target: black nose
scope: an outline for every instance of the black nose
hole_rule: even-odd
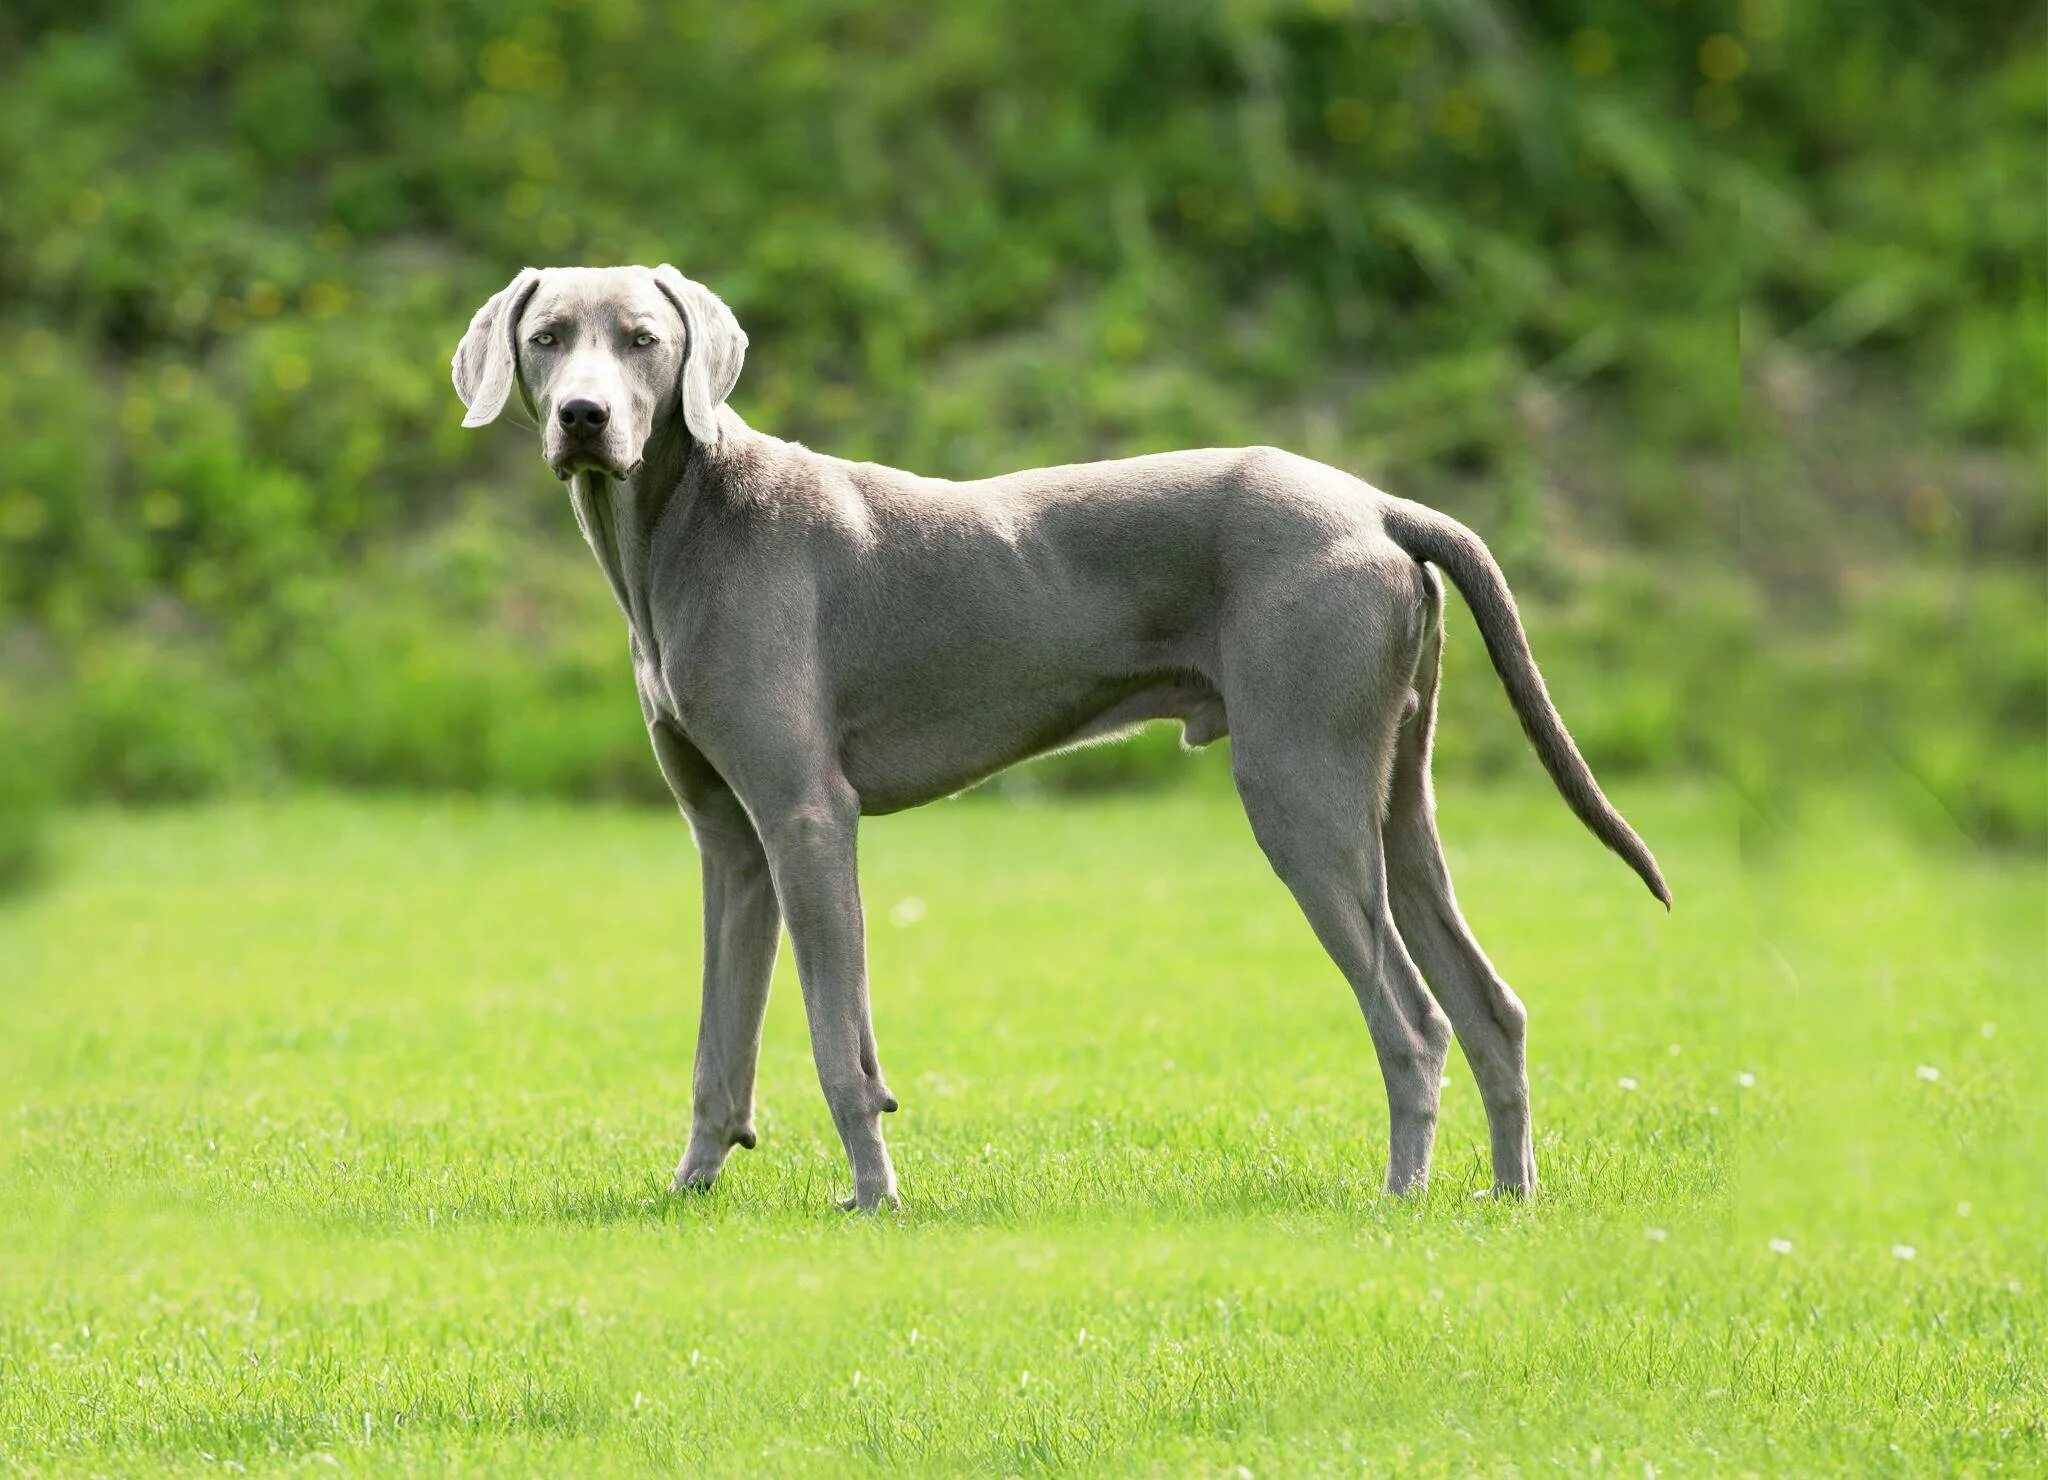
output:
[[[587,399],[576,399],[564,403],[558,410],[558,418],[563,427],[572,431],[592,431],[603,428],[608,420],[608,410],[600,403]]]

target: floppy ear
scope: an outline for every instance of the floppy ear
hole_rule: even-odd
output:
[[[541,277],[541,271],[528,266],[477,311],[452,360],[452,382],[467,411],[462,425],[477,428],[495,420],[503,409],[516,377],[516,334],[522,313]]]
[[[708,288],[681,275],[671,264],[661,264],[652,270],[657,284],[676,306],[684,321],[687,337],[680,389],[684,418],[691,435],[701,443],[715,445],[719,437],[716,409],[728,399],[739,377],[748,340],[728,306]]]

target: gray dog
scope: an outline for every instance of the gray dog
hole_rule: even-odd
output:
[[[1272,448],[1186,451],[951,482],[833,458],[752,430],[727,406],[749,341],[718,296],[668,266],[523,271],[476,314],[452,361],[467,427],[491,423],[517,390],[627,622],[636,687],[656,756],[702,852],[705,963],[690,1135],[674,1186],[709,1187],[735,1144],[752,1148],[754,1075],[779,923],[793,940],[818,1076],[854,1173],[850,1208],[897,1202],[879,1115],[895,1110],[872,1032],[856,861],[857,820],[937,800],[1027,758],[1169,717],[1194,747],[1231,734],[1233,775],[1257,839],[1358,998],[1383,1072],[1390,1112],[1388,1190],[1407,1193],[1427,1182],[1443,1068],[1454,1028],[1483,1094],[1498,1191],[1535,1191],[1522,1007],[1462,921],[1434,826],[1429,763],[1441,640],[1439,567],[1462,591],[1523,727],[1569,807],[1669,905],[1653,856],[1603,795],[1547,696],[1503,577],[1482,541],[1453,520],[1333,469]]]

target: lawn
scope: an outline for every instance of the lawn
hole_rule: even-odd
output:
[[[664,1191],[683,1140],[696,1006],[696,870],[683,824],[652,813],[447,801],[300,800],[69,820],[52,883],[0,911],[0,1100],[14,1124],[0,1147],[0,1471],[708,1471],[1495,1472],[2038,1473],[2048,1439],[2048,1180],[2043,1180],[2044,871],[2038,858],[1970,855],[1838,799],[1783,833],[1741,826],[1734,802],[1705,788],[1632,787],[1623,797],[1678,894],[1669,916],[1540,789],[1447,785],[1444,825],[1467,913],[1529,1009],[1542,1199],[1530,1206],[1486,1203],[1483,1119],[1468,1071],[1454,1058],[1433,1188],[1422,1200],[1380,1196],[1386,1110],[1363,1022],[1225,795],[1205,788],[1081,805],[971,799],[869,824],[862,840],[879,1040],[902,1111],[888,1122],[905,1206],[876,1219],[836,1211],[846,1177],[810,1063],[786,949],[763,1050],[759,1150],[738,1153],[708,1198]]]

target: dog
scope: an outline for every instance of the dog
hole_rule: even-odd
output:
[[[524,269],[475,313],[451,366],[468,428],[490,424],[517,394],[626,621],[635,685],[656,758],[702,853],[705,956],[690,1130],[674,1188],[710,1188],[734,1147],[755,1146],[752,1091],[779,925],[793,940],[817,1073],[853,1173],[849,1209],[899,1204],[879,1116],[893,1110],[871,1022],[856,855],[858,819],[942,799],[1024,759],[1171,718],[1192,748],[1231,736],[1233,777],[1258,842],[1358,998],[1385,1081],[1390,1116],[1386,1189],[1399,1195],[1427,1185],[1443,1067],[1454,1030],[1478,1082],[1488,1119],[1495,1192],[1535,1193],[1523,1005],[1490,964],[1460,914],[1435,828],[1429,764],[1441,649],[1442,571],[1462,592],[1528,739],[1570,808],[1667,906],[1671,898],[1651,852],[1601,792],[1546,692],[1503,576],[1482,540],[1454,520],[1324,465],[1269,447],[1181,451],[954,482],[831,457],[750,429],[728,405],[749,341],[723,300],[667,264],[656,267]]]

